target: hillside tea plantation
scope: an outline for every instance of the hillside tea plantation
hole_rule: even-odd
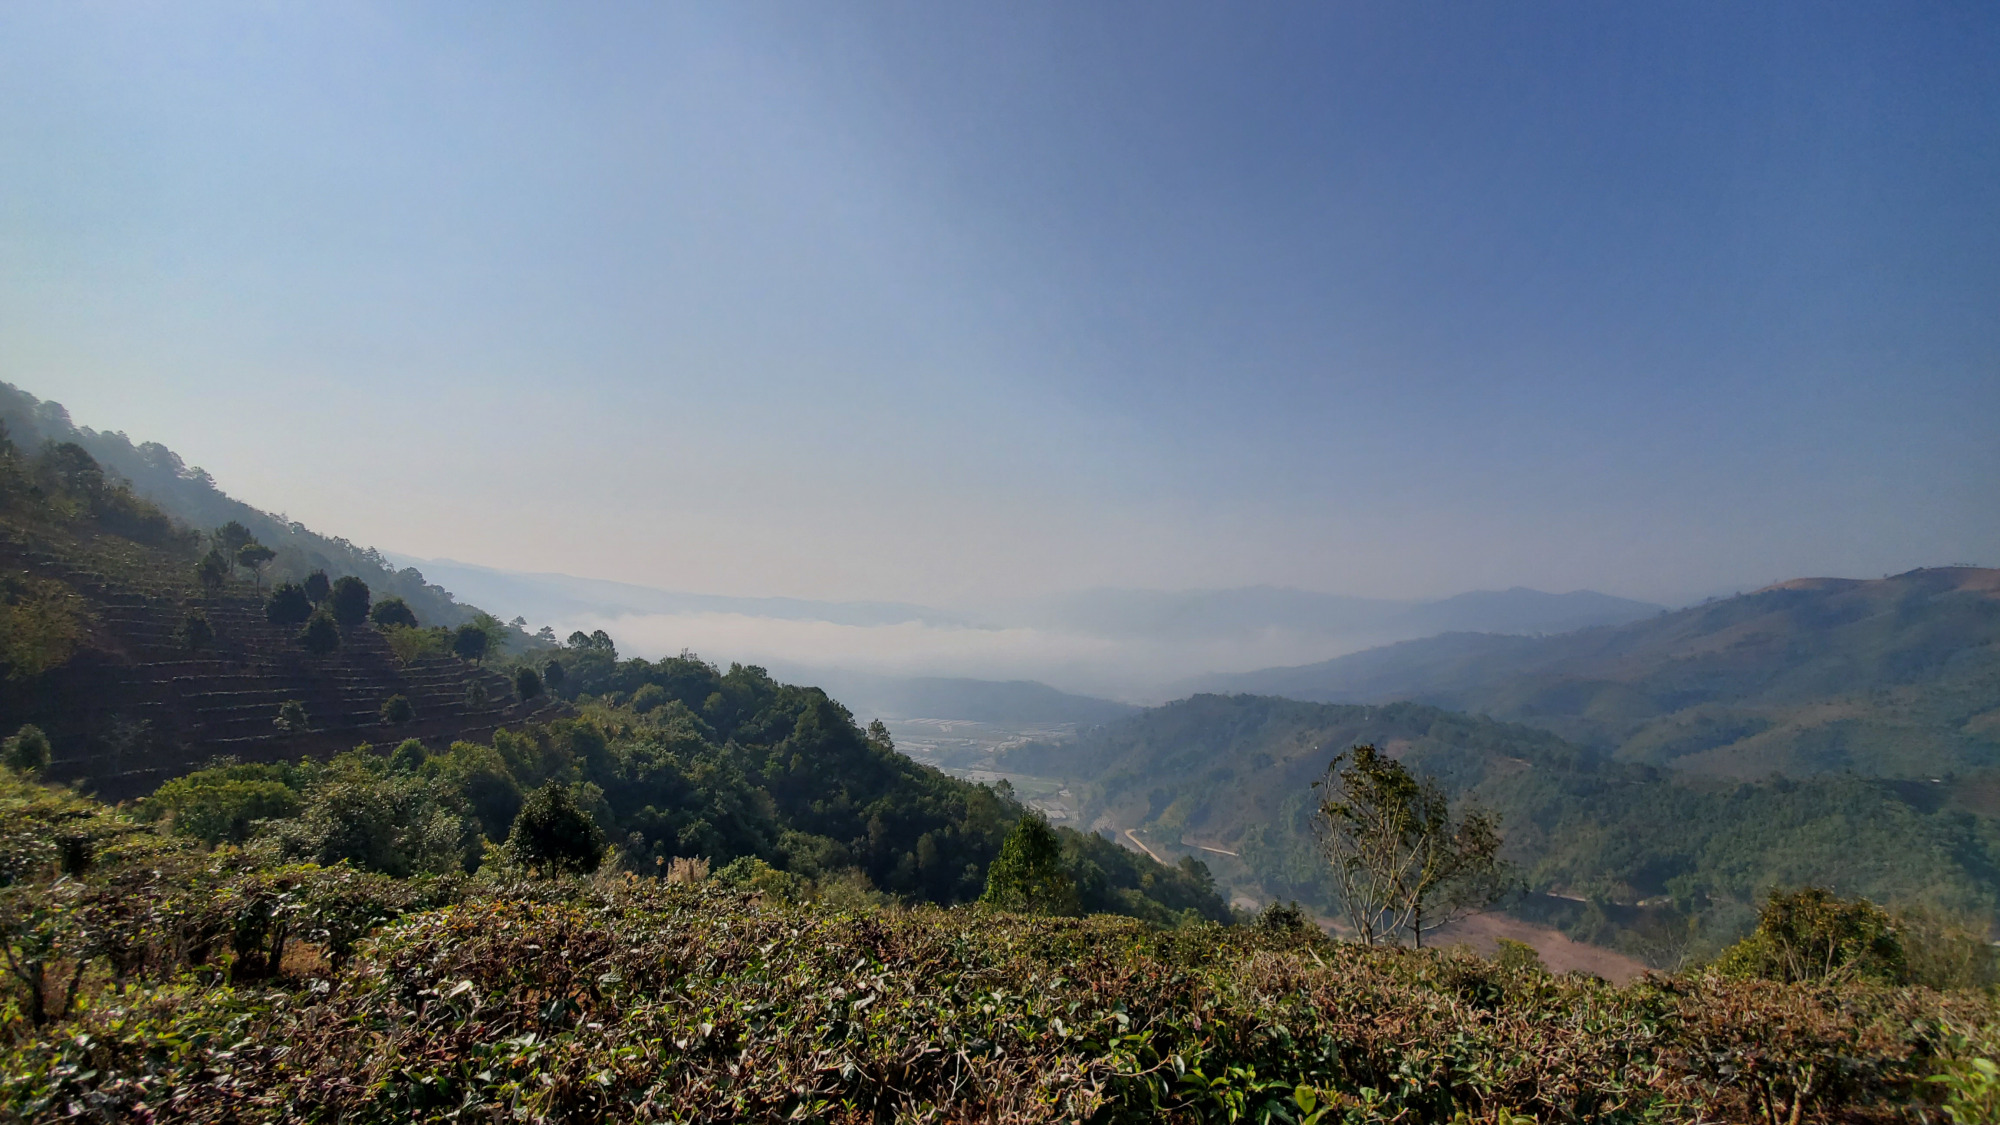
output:
[[[1980,1033],[1999,1014],[1986,996],[1859,983],[1794,985],[1703,976],[1654,977],[1626,988],[1467,955],[1336,943],[1281,909],[1245,926],[1191,920],[1174,928],[1114,916],[1040,918],[969,907],[846,907],[703,880],[678,883],[608,870],[593,878],[529,879],[496,860],[476,874],[396,878],[349,868],[277,863],[257,847],[208,849],[101,804],[7,774],[0,795],[0,912],[9,969],[0,1110],[8,1119],[179,1122],[328,1121],[1256,1121],[1265,1122],[1634,1121],[1938,1121],[1944,1100],[1978,1096]]]

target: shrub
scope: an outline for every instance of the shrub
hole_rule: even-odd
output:
[[[197,609],[189,611],[176,631],[176,639],[191,652],[200,652],[210,647],[216,638],[211,622],[204,611]]]
[[[428,758],[428,752],[420,739],[412,738],[403,741],[388,755],[391,769],[401,772],[412,773],[422,769]]]
[[[257,822],[294,816],[300,807],[300,796],[287,779],[293,772],[289,766],[235,765],[207,769],[166,782],[140,805],[142,817],[147,820],[170,819],[173,834],[195,838],[210,846],[221,843],[242,844],[250,837]]]
[[[558,691],[562,686],[566,678],[566,672],[564,668],[558,661],[550,660],[544,667],[542,673],[543,679],[548,689],[552,692]]]
[[[706,858],[698,857],[675,857],[666,866],[665,880],[671,884],[698,884],[706,881],[709,876],[709,864]]]
[[[231,564],[220,550],[210,550],[196,566],[195,575],[198,582],[204,590],[211,594],[218,592],[225,584],[230,574]]]
[[[308,726],[308,716],[302,702],[297,700],[289,700],[280,704],[274,724],[279,730],[291,733],[305,732]]]
[[[382,599],[374,605],[369,615],[370,619],[378,629],[386,629],[394,627],[415,628],[419,625],[418,619],[403,598],[396,596],[390,596]]]
[[[540,677],[532,667],[521,667],[517,673],[515,679],[516,693],[522,702],[527,702],[543,695],[543,685]]]
[[[1546,968],[1535,948],[1527,943],[1505,938],[1498,938],[1494,962],[1504,970],[1519,972],[1546,972]]]
[[[280,826],[279,839],[286,854],[328,866],[346,861],[356,867],[400,877],[414,873],[443,874],[463,871],[477,859],[478,832],[457,795],[431,778],[385,770],[381,759],[352,752],[335,758],[308,789],[300,816]]]
[[[382,721],[389,725],[398,725],[409,722],[414,718],[414,708],[407,696],[399,693],[389,697],[382,705],[380,711]]]
[[[310,653],[317,656],[325,656],[337,650],[341,643],[339,629],[332,618],[323,612],[315,612],[298,635],[299,643]]]
[[[368,587],[361,579],[351,576],[344,576],[333,583],[326,604],[335,622],[343,629],[353,629],[367,620],[370,608],[370,592]]]
[[[0,757],[8,769],[25,776],[34,776],[46,769],[51,759],[51,746],[46,734],[37,726],[26,723],[0,745]]]
[[[594,872],[600,866],[605,846],[605,835],[587,813],[577,805],[569,786],[551,781],[529,795],[516,818],[505,847],[514,862],[547,875]]]
[[[331,583],[325,570],[315,570],[306,577],[302,585],[306,595],[315,607],[325,602],[331,591]]]
[[[80,601],[64,583],[21,576],[0,576],[0,657],[10,678],[29,679],[67,662],[85,635],[85,617],[78,608]]]
[[[1760,913],[1758,926],[1752,934],[1723,952],[1715,964],[1718,971],[1732,979],[1762,979],[1790,982],[1853,978],[1900,984],[1906,975],[1905,955],[1889,914],[1865,899],[1843,900],[1825,888],[1808,887],[1789,892],[1772,889]]]
[[[296,583],[284,582],[275,587],[266,602],[265,613],[267,621],[282,626],[294,626],[304,624],[313,614],[313,605],[303,588]]]
[[[1941,990],[1985,990],[2000,982],[2000,964],[1996,964],[1996,947],[1984,937],[1985,925],[1976,919],[1955,917],[1932,908],[1908,907],[1895,913],[1896,934],[1904,952],[1907,982]]]
[[[415,628],[391,626],[381,630],[397,660],[407,664],[426,656],[441,654],[449,650],[450,633],[442,628]]]
[[[486,655],[490,644],[490,639],[487,632],[474,623],[468,623],[458,627],[453,636],[452,648],[454,653],[464,659],[476,663]]]

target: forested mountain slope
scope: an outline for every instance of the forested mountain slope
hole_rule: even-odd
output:
[[[238,569],[205,586],[196,577],[209,537],[177,524],[109,477],[76,445],[55,445],[34,456],[0,443],[0,669],[0,732],[33,722],[49,733],[54,753],[50,776],[87,784],[109,798],[133,797],[220,754],[251,761],[329,755],[363,742],[423,737],[438,745],[486,734],[529,713],[506,677],[443,653],[434,633],[408,628],[403,635],[419,644],[399,658],[386,634],[366,619],[334,625],[331,648],[313,653],[301,641],[299,623],[277,624],[268,617],[269,585]],[[405,700],[409,714],[393,720],[382,709],[393,696]],[[287,703],[297,706],[295,717],[279,724]]]
[[[1210,689],[1280,695],[1309,701],[1377,703],[1410,700],[1532,724],[1624,760],[1737,777],[1851,772],[1886,777],[1928,778],[2000,766],[2000,570],[1935,567],[1877,580],[1804,579],[1633,623],[1550,637],[1451,634],[1363,652],[1319,664],[1210,679]]]
[[[1507,853],[1536,897],[1515,907],[1562,923],[1576,935],[1660,960],[1662,938],[1684,953],[1690,933],[1707,948],[1732,939],[1748,927],[1752,903],[1770,887],[1818,883],[1887,902],[1922,902],[1991,919],[2000,891],[2000,825],[1942,786],[1839,777],[1746,783],[1676,775],[1651,766],[1613,760],[1540,729],[1406,703],[1377,706],[1315,704],[1268,697],[1201,695],[1089,732],[1075,743],[1027,748],[1008,756],[1007,765],[1022,772],[1073,779],[1088,822],[1136,828],[1155,845],[1194,852],[1203,846],[1236,853],[1264,894],[1333,907],[1334,897],[1308,827],[1315,781],[1333,756],[1363,741],[1381,746],[1419,772],[1435,775],[1458,800],[1474,800],[1501,815]]]
[[[362,548],[344,539],[317,534],[302,525],[252,507],[223,493],[204,470],[187,466],[176,452],[156,442],[132,443],[124,433],[98,431],[74,424],[62,404],[42,400],[16,387],[0,381],[0,419],[23,454],[33,455],[50,443],[74,442],[109,472],[129,483],[134,492],[186,526],[205,530],[238,521],[277,553],[266,573],[274,579],[300,579],[318,569],[332,577],[357,576],[380,594],[402,597],[425,625],[456,625],[473,619],[479,609],[456,602],[450,592],[430,582],[415,568],[397,569],[373,548]]]
[[[148,798],[212,843],[264,832],[260,825],[297,821],[286,839],[312,838],[304,854],[397,874],[480,864],[480,840],[504,840],[528,790],[554,783],[575,790],[633,871],[662,871],[668,859],[756,860],[805,879],[850,879],[857,893],[950,903],[979,896],[991,858],[1024,811],[1006,792],[956,780],[897,753],[880,727],[866,735],[823,690],[779,684],[758,668],[717,669],[691,657],[620,661],[607,636],[581,637],[498,671],[460,643],[488,636],[477,624],[425,630],[392,598],[371,608],[366,586],[344,577],[316,597],[300,586],[271,591],[248,567],[224,567],[213,537],[181,526],[110,476],[76,443],[56,443],[31,456],[0,443],[0,734],[34,723],[48,735],[50,778],[81,783],[110,799]],[[1168,868],[1093,836],[1062,833],[1064,856],[1084,907],[1171,922],[1187,917],[1229,918],[1199,864]],[[284,616],[287,594],[308,614],[305,626]]]

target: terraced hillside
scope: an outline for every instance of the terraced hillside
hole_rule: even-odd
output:
[[[207,592],[194,578],[202,540],[112,485],[92,496],[74,496],[31,461],[9,452],[3,468],[7,504],[0,520],[0,577],[8,587],[8,674],[0,686],[0,731],[32,721],[50,735],[54,753],[50,777],[84,783],[111,800],[140,794],[221,754],[252,762],[333,754],[361,743],[420,738],[432,745],[485,736],[498,726],[527,716],[504,676],[445,655],[400,662],[384,637],[368,624],[346,630],[336,652],[312,656],[296,641],[297,628],[266,621],[263,590],[240,578]],[[399,693],[411,701],[414,718],[394,725],[382,722],[381,705]],[[191,646],[184,629],[193,612],[205,616],[214,639]],[[277,723],[280,705],[295,700],[305,709],[304,726],[286,730]]]

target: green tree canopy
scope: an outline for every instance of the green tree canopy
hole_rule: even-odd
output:
[[[367,619],[370,608],[370,590],[366,583],[354,576],[344,576],[332,584],[327,606],[335,622],[343,629],[354,629]]]
[[[304,624],[313,614],[313,607],[304,590],[297,583],[285,582],[276,586],[266,602],[265,613],[268,622],[283,626],[292,626]]]
[[[1041,813],[1031,812],[1023,816],[1003,842],[999,853],[989,867],[986,885],[980,901],[1010,910],[1049,914],[1074,915],[1081,912],[1075,882],[1066,869],[1061,841]]]
[[[403,627],[414,628],[418,626],[418,619],[405,600],[399,596],[390,596],[382,599],[373,606],[369,616],[377,628]]]
[[[1865,899],[1842,899],[1824,887],[1805,887],[1790,892],[1773,889],[1761,910],[1757,930],[1718,957],[1716,968],[1726,976],[1795,982],[1861,978],[1887,983],[1903,983],[1906,971],[1904,949],[1893,920],[1883,909]]]
[[[540,697],[544,692],[542,680],[538,673],[531,667],[524,666],[517,671],[515,678],[515,686],[518,697],[524,702]]]
[[[515,862],[545,874],[594,872],[601,862],[605,846],[605,835],[588,813],[578,806],[569,786],[551,780],[528,796],[516,818],[505,846]]]
[[[331,591],[331,582],[325,570],[315,570],[304,579],[303,584],[304,592],[313,605],[317,606],[325,602]]]
[[[253,540],[239,548],[235,555],[235,562],[251,571],[255,580],[261,585],[261,568],[275,558],[276,552],[271,548]]]
[[[248,528],[239,521],[231,520],[215,530],[212,536],[226,559],[233,560],[243,547],[255,541],[254,536]]]
[[[309,720],[302,702],[297,700],[288,700],[280,704],[274,723],[279,729],[288,732],[301,732],[307,729]]]
[[[326,656],[337,650],[340,645],[340,630],[331,617],[323,612],[314,612],[297,637],[302,645],[309,653],[318,656]]]
[[[196,566],[196,578],[204,590],[212,595],[225,585],[230,573],[231,563],[219,548],[208,552]]]
[[[488,633],[473,623],[466,623],[458,627],[453,636],[453,652],[462,658],[476,663],[485,656],[489,648],[490,640]]]

